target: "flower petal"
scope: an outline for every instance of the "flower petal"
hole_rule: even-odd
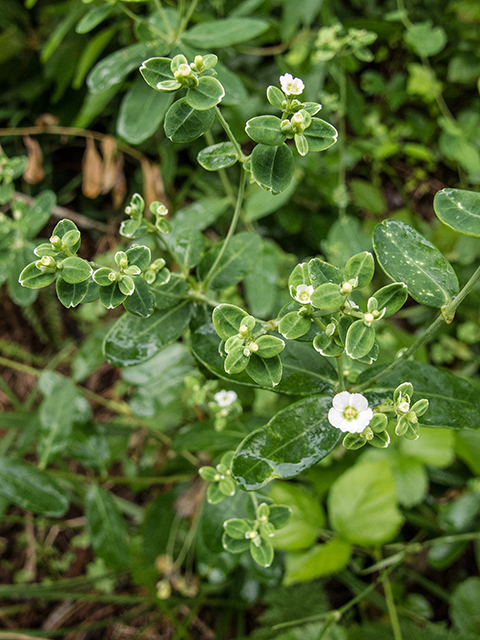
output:
[[[360,412],[365,411],[368,407],[368,400],[361,394],[355,393],[350,394],[350,399],[349,404],[354,407]]]
[[[355,432],[360,433],[368,426],[370,422],[373,417],[373,413],[372,409],[368,408],[360,413],[357,419],[354,421],[355,425]]]
[[[335,395],[333,399],[333,407],[339,411],[343,411],[346,407],[350,405],[350,398],[351,394],[347,390]]]
[[[345,421],[344,420],[342,413],[335,408],[333,406],[329,411],[328,415],[328,419],[331,425],[337,428],[340,428],[340,424]]]

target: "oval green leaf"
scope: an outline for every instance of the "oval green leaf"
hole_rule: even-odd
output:
[[[215,171],[232,166],[237,162],[237,152],[232,142],[224,142],[204,148],[198,153],[197,158],[198,163],[204,168],[209,171]]]
[[[278,117],[271,115],[265,115],[252,118],[246,124],[245,130],[251,139],[258,143],[277,146],[281,144],[285,141],[286,137],[282,132],[280,126],[282,121]]]
[[[247,18],[228,18],[197,24],[182,35],[182,40],[189,45],[195,48],[206,49],[212,48],[217,49],[248,41],[256,37],[266,31],[269,27],[269,23],[261,19]]]
[[[274,194],[282,192],[289,184],[293,176],[295,165],[293,155],[289,147],[285,144],[281,144],[277,146],[270,146],[262,144],[258,144],[254,149],[251,156],[251,164],[253,176],[257,183],[262,187]]]
[[[88,281],[72,284],[65,281],[62,277],[58,277],[56,283],[56,290],[58,298],[63,305],[68,308],[77,306],[86,296],[88,289]]]
[[[205,133],[211,128],[215,119],[215,113],[213,109],[208,109],[204,111],[199,111],[190,106],[185,98],[183,98],[173,103],[167,112],[165,118],[164,127],[166,136],[174,142],[181,143],[191,142]]]
[[[195,109],[202,111],[210,109],[220,103],[225,94],[225,90],[221,84],[216,78],[209,76],[204,76],[200,78],[197,86],[188,90],[186,96],[186,100],[189,105]]]
[[[171,59],[164,57],[153,57],[143,62],[139,70],[147,84],[156,90],[158,83],[166,81],[174,81],[174,76],[171,70]]]
[[[333,145],[337,141],[338,133],[335,127],[321,119],[317,118],[312,118],[312,121],[308,128],[303,133],[303,134],[307,140],[309,151],[318,152],[326,149]]]
[[[375,340],[375,330],[372,326],[368,326],[361,320],[357,320],[348,328],[345,345],[345,350],[348,356],[354,359],[359,359],[368,355],[374,346]]]
[[[214,289],[223,289],[231,286],[242,280],[255,263],[262,249],[262,241],[260,237],[257,233],[249,232],[244,232],[236,235],[231,240],[216,269],[216,274],[210,286]],[[198,267],[200,279],[204,279],[208,273],[223,245],[223,240],[205,254]]]
[[[465,235],[476,237],[480,237],[480,193],[458,189],[443,189],[435,195],[433,206],[436,214],[443,223],[458,232]]]

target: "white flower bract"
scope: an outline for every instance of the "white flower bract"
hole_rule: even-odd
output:
[[[311,296],[314,291],[314,286],[310,285],[301,284],[297,286],[294,298],[297,301],[302,304],[309,304],[311,300]]]
[[[305,86],[303,82],[300,78],[294,78],[291,74],[287,73],[279,77],[282,90],[287,96],[300,95],[304,90]]]
[[[373,418],[373,411],[368,405],[368,400],[361,394],[344,391],[334,396],[333,401],[333,405],[328,414],[328,419],[331,425],[339,429],[343,432],[358,433],[362,433]]]
[[[218,406],[222,408],[228,407],[234,403],[237,399],[237,395],[236,392],[232,391],[221,390],[214,395],[214,399]]]

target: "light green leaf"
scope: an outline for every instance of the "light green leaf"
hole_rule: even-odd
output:
[[[24,510],[40,513],[48,517],[59,518],[65,514],[69,506],[69,499],[65,492],[46,472],[13,457],[0,457],[0,496]]]
[[[427,57],[436,55],[444,48],[447,42],[447,37],[444,29],[440,26],[432,27],[432,22],[430,20],[420,23],[410,24],[406,30],[404,36],[404,40],[415,52],[419,57]]]
[[[165,345],[180,337],[188,325],[193,309],[193,305],[185,300],[175,307],[164,310],[156,310],[149,318],[138,318],[129,314],[124,315],[116,321],[106,336],[104,343],[104,352],[107,359],[112,365],[123,367],[140,363],[152,357]]]
[[[111,494],[97,485],[92,484],[87,491],[85,498],[85,510],[87,529],[95,554],[103,560],[111,568],[117,571],[124,569],[128,564],[127,532],[125,522]]]
[[[68,257],[61,263],[62,267],[61,274],[63,279],[70,284],[77,284],[88,280],[93,271],[89,263],[81,258],[74,256]]]
[[[158,83],[166,81],[174,81],[174,76],[171,70],[171,59],[163,57],[153,57],[143,62],[140,68],[140,71],[146,83],[152,88],[157,89]]]
[[[251,185],[248,190],[245,205],[245,218],[251,221],[257,220],[277,211],[290,200],[298,185],[298,179],[295,173],[287,188],[279,194],[274,194],[262,188],[255,183]]]
[[[258,144],[254,149],[251,156],[251,164],[253,176],[260,186],[275,194],[277,194],[285,190],[293,177],[295,165],[293,155],[290,149],[285,143],[278,146],[270,146],[262,144]]]
[[[330,310],[337,309],[342,306],[346,299],[346,295],[340,291],[339,285],[329,282],[327,282],[316,287],[312,294],[311,299],[312,305],[319,309]]]
[[[232,465],[232,473],[237,482],[246,490],[257,490],[273,479],[294,477],[326,456],[341,441],[342,433],[330,425],[327,417],[331,404],[331,396],[313,396],[295,403],[276,414],[268,424],[254,431],[246,437],[237,450]]]
[[[369,252],[362,252],[351,257],[346,264],[344,269],[345,279],[349,281],[358,279],[356,286],[356,288],[362,288],[368,285],[371,281],[373,277],[375,268],[373,255]]]
[[[364,209],[370,213],[375,214],[380,214],[385,211],[387,206],[385,199],[381,190],[370,182],[358,179],[354,179],[349,182],[354,202],[359,208]]]
[[[56,277],[56,273],[44,273],[35,266],[35,262],[32,262],[22,270],[19,276],[19,283],[24,287],[31,289],[36,289],[46,287],[54,281]]]
[[[280,126],[282,121],[278,117],[271,115],[265,115],[252,118],[246,124],[245,130],[249,137],[258,143],[277,146],[281,144],[285,141],[286,137],[282,132]]]
[[[166,114],[164,124],[165,133],[168,138],[174,142],[181,143],[191,142],[199,137],[210,129],[215,119],[215,113],[213,109],[208,109],[204,111],[198,111],[189,105],[185,98],[181,98],[172,104]]]
[[[252,354],[246,368],[246,373],[259,385],[266,388],[272,388],[278,385],[282,377],[282,361],[278,355],[273,357],[263,358],[256,354]]]
[[[204,230],[214,222],[221,214],[225,212],[229,205],[228,198],[204,198],[198,200],[194,203],[176,211],[172,220],[172,236],[176,236],[179,232],[189,228],[194,228],[200,230]],[[168,242],[169,237],[165,238]]]
[[[435,195],[433,206],[436,214],[442,222],[456,231],[467,236],[480,237],[480,193],[458,189],[443,189]]]
[[[333,529],[349,542],[363,546],[374,545],[380,545],[393,539],[397,533],[403,521],[402,517],[396,506],[396,493],[393,478],[387,460],[377,462],[364,462],[349,469],[336,480],[331,489],[328,498],[329,513]]]
[[[185,98],[187,103],[196,110],[204,111],[205,110],[210,109],[220,103],[225,94],[225,90],[221,84],[216,78],[209,76],[204,76],[199,78],[198,85],[195,87],[188,90]]]
[[[233,285],[242,280],[246,273],[250,270],[257,259],[262,247],[262,241],[260,237],[257,233],[249,232],[242,232],[233,237],[216,268],[216,274],[211,284],[211,288],[216,289],[223,289]],[[224,241],[222,241],[205,254],[198,267],[200,279],[204,279],[219,253]]]
[[[298,582],[309,581],[325,576],[335,574],[345,567],[350,559],[352,551],[351,546],[349,543],[339,538],[334,538],[324,544],[316,544],[307,551],[300,553],[288,553],[286,556],[286,571],[283,584],[287,586]]]
[[[466,579],[455,587],[451,597],[450,608],[450,615],[456,628],[462,632],[472,634],[478,637],[478,632],[480,624],[480,613],[478,603],[480,600],[480,578],[474,576]]]
[[[124,48],[120,49],[109,55],[98,63],[96,65],[90,73],[87,79],[87,84],[92,94],[104,92],[118,84],[135,68],[139,66],[150,55],[154,46],[142,43],[138,43]]]
[[[28,239],[35,237],[47,223],[56,204],[56,196],[54,192],[48,190],[40,192],[19,222],[20,226],[25,230],[26,235]]]
[[[337,285],[341,285],[345,279],[340,269],[318,258],[312,258],[308,264],[308,272],[312,285],[316,288],[321,285],[327,283],[333,283]]]
[[[386,220],[376,226],[374,233],[374,247],[379,263],[387,275],[397,282],[403,282],[407,285],[409,293],[416,301],[427,306],[441,307],[450,302],[459,293],[459,286],[456,274],[451,266],[438,249],[407,224],[396,220]]]
[[[373,297],[378,301],[378,310],[381,311],[384,307],[386,310],[384,317],[388,317],[398,311],[404,304],[408,296],[408,289],[404,283],[393,283],[386,286],[375,292]]]
[[[310,316],[299,315],[296,311],[288,313],[281,319],[278,329],[281,334],[288,340],[294,340],[306,334],[309,330],[311,326],[311,320]]]
[[[204,168],[209,171],[215,171],[232,166],[237,162],[237,152],[232,142],[224,142],[207,147],[203,149],[198,153],[197,158],[198,163]]]
[[[256,563],[265,568],[270,566],[273,560],[274,556],[274,550],[273,545],[270,539],[261,537],[261,542],[259,546],[255,545],[253,541],[250,542],[250,552],[253,559]]]
[[[322,151],[329,148],[331,146],[337,141],[338,133],[336,129],[330,124],[321,119],[313,117],[311,123],[303,133],[308,143],[309,151],[316,152]]]
[[[243,320],[248,314],[242,309],[234,305],[224,303],[217,306],[214,310],[212,316],[215,331],[222,340],[226,340],[231,337],[238,334]]]
[[[105,20],[112,13],[113,7],[111,4],[106,3],[90,9],[90,11],[81,18],[75,29],[77,33],[81,34],[88,33]]]
[[[248,41],[256,37],[266,31],[269,26],[268,22],[260,19],[248,18],[226,18],[208,22],[201,23],[194,26],[182,35],[182,40],[189,45],[195,48],[206,49],[212,48],[217,49]]]

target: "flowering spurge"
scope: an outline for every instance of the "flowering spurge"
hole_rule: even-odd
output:
[[[217,504],[227,497],[234,496],[236,489],[236,485],[231,476],[230,467],[234,452],[228,452],[223,455],[219,464],[215,468],[210,466],[204,466],[199,469],[199,474],[202,479],[210,483],[207,492],[207,501],[211,504]]]
[[[262,502],[256,509],[256,520],[244,518],[233,518],[224,522],[224,533],[222,537],[222,542],[224,549],[232,553],[241,553],[248,550],[256,563],[264,567],[270,566],[274,557],[274,549],[272,541],[276,530],[285,526],[288,522],[292,513],[289,507],[281,505],[269,505]]]
[[[287,97],[299,95],[304,92],[305,86],[303,82],[300,78],[293,78],[292,74],[287,73],[279,77],[282,91],[286,94]]]
[[[387,415],[392,419],[396,419],[395,434],[398,436],[403,436],[410,440],[416,440],[419,436],[419,431],[418,418],[424,415],[428,409],[429,405],[429,401],[424,398],[420,399],[411,406],[411,399],[413,392],[413,385],[409,382],[404,382],[395,389],[393,396],[393,400],[387,400],[375,409]]]
[[[367,443],[379,448],[387,447],[391,439],[385,430],[388,422],[386,416],[382,414],[375,414],[369,406],[368,400],[361,394],[344,391],[334,396],[332,406],[328,414],[330,424],[347,434],[342,442],[346,449],[357,449]]]

